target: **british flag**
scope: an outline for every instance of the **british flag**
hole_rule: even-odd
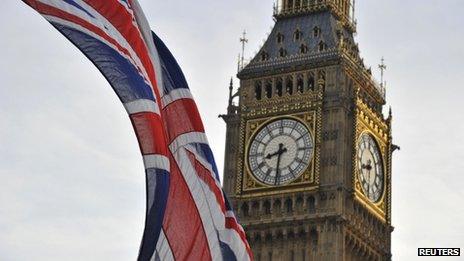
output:
[[[137,0],[22,0],[37,11],[89,58],[106,78],[120,99],[128,113],[138,139],[146,170],[147,208],[145,229],[139,253],[139,260],[252,260],[252,255],[243,230],[238,223],[222,190],[214,158],[206,137],[201,119],[185,78],[177,62],[163,42],[152,32]]]

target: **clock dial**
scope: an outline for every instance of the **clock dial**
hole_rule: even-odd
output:
[[[280,119],[265,125],[260,130],[254,137],[249,145],[248,160],[250,169],[254,176],[261,182],[265,184],[275,186],[289,183],[300,177],[310,164],[314,149],[314,144],[312,136],[306,126],[302,123],[293,119]]]
[[[378,202],[381,198],[383,194],[384,188],[384,172],[382,159],[380,151],[378,146],[376,142],[372,136],[368,134],[363,134],[360,138],[358,145],[358,159],[357,161],[359,177],[364,194],[373,202]]]

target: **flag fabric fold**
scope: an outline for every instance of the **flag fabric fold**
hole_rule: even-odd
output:
[[[183,73],[170,51],[157,35],[152,32],[137,0],[22,0],[37,11],[89,58],[109,82],[126,109],[136,134],[146,170],[146,181],[147,207],[145,227],[138,259],[142,261],[161,260],[252,260],[252,255],[243,230],[237,221],[219,182],[219,175],[212,152],[208,144],[201,118]]]

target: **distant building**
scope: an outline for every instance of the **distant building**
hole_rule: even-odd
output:
[[[332,260],[336,261],[367,260],[391,260],[391,156],[394,149],[391,133],[391,115],[384,117],[382,111],[385,104],[385,86],[374,81],[370,71],[365,66],[353,37],[356,29],[356,23],[353,17],[354,7],[351,0],[283,0],[275,7],[274,15],[276,23],[269,37],[257,55],[239,71],[240,86],[237,94],[231,93],[227,115],[222,116],[227,124],[227,132],[224,177],[224,187],[246,231],[257,261],[284,260]],[[232,101],[238,96],[238,105]],[[382,71],[386,68],[382,63]]]

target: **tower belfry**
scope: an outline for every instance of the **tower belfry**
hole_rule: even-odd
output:
[[[354,17],[354,0],[280,0],[274,7],[275,26],[261,49],[245,66],[242,61],[238,75],[240,86],[236,94],[230,94],[228,113],[222,117],[227,123],[226,147],[224,173],[224,187],[246,231],[256,260],[340,261],[391,260],[391,155],[394,148],[391,131],[392,115],[385,117],[382,112],[385,104],[385,83],[378,84],[360,56],[358,44],[354,40],[356,25]],[[231,100],[236,97],[239,102],[232,105]],[[386,65],[382,62],[380,69],[384,72]]]

